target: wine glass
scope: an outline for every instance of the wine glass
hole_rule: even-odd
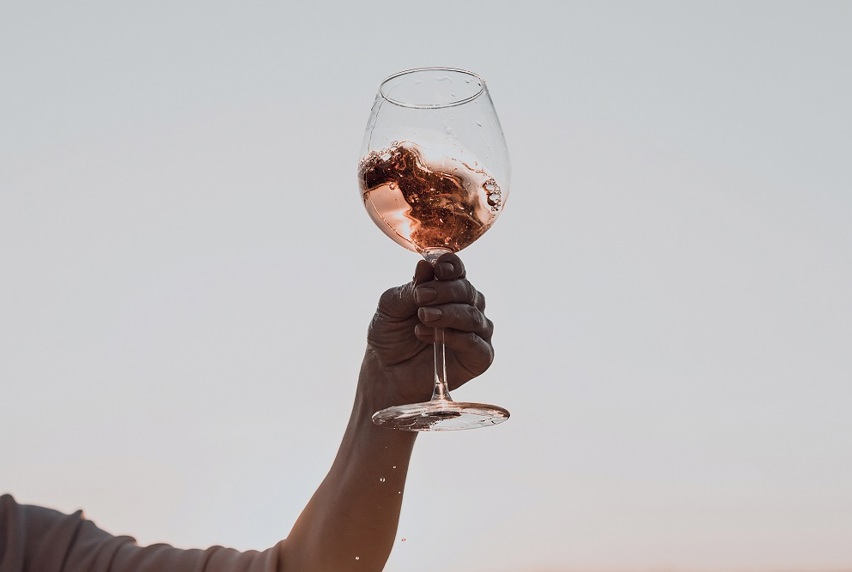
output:
[[[400,72],[382,81],[366,128],[358,174],[361,195],[370,217],[385,234],[403,247],[418,253],[433,264],[442,254],[460,251],[481,236],[497,220],[508,195],[509,167],[507,147],[497,115],[483,79],[471,72],[452,68],[418,68]],[[509,411],[499,406],[453,401],[450,396],[446,376],[445,350],[443,341],[434,342],[434,389],[431,401],[390,407],[374,414],[372,420],[377,425],[412,431],[441,431],[477,428],[501,423],[509,417]],[[435,340],[443,340],[443,330],[438,330]]]

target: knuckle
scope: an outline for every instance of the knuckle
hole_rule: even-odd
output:
[[[472,319],[477,329],[477,330],[481,330],[486,326],[487,322],[487,318],[477,308],[470,306],[468,312]]]
[[[478,292],[474,286],[466,280],[464,281],[465,287],[465,301],[474,306],[477,299]]]
[[[494,325],[492,321],[483,315],[482,317],[484,322],[483,332],[485,336],[485,339],[490,340],[493,334],[494,330]]]
[[[459,277],[464,277],[466,273],[466,270],[463,262],[457,255],[453,254],[454,259],[453,262],[454,266],[456,269]]]

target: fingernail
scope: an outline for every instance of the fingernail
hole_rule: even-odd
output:
[[[444,262],[436,265],[436,274],[443,277],[452,276],[455,270],[454,265],[451,263]]]
[[[420,316],[423,321],[433,321],[442,318],[442,312],[439,308],[427,307],[425,308],[420,308],[419,310]]]
[[[414,296],[415,300],[418,304],[427,303],[437,298],[437,291],[431,288],[417,288],[414,292]]]

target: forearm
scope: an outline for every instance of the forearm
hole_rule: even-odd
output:
[[[388,405],[394,400],[389,394],[392,386],[382,377],[387,374],[368,354],[360,372],[359,387],[348,425],[336,457],[328,474],[300,516],[283,547],[282,559],[285,570],[328,572],[344,572],[348,570],[380,571],[383,567],[394,544],[409,462],[416,434],[377,427],[372,424],[371,417],[375,411]]]

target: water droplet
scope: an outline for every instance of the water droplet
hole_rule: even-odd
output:
[[[481,122],[477,121],[476,120],[476,125],[480,127],[483,127],[483,124]]]
[[[406,542],[407,539],[405,538],[401,538],[402,543],[403,542]]]
[[[391,468],[395,469],[398,467],[395,465]]]
[[[386,480],[386,478],[384,477],[380,477],[379,480],[380,482],[384,483]]]
[[[355,560],[360,560],[360,557],[359,556],[355,556]]]

